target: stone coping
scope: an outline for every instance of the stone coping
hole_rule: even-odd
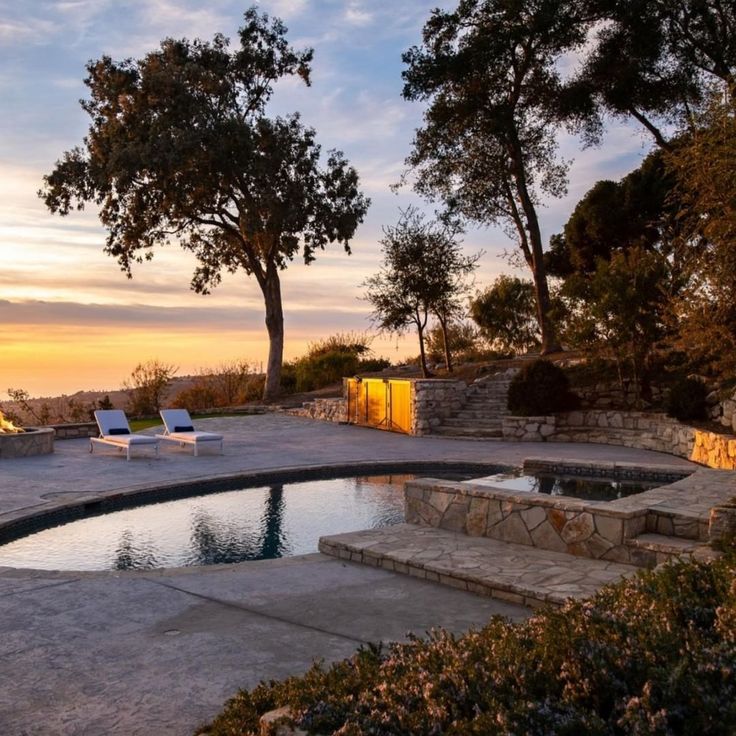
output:
[[[342,559],[407,574],[460,589],[532,607],[548,604],[560,606],[569,598],[585,598],[593,595],[602,586],[635,574],[638,568],[622,563],[590,559],[484,537],[472,537],[441,529],[410,524],[399,524],[394,526],[320,538],[320,552]]]
[[[586,500],[568,496],[550,496],[546,494],[532,493],[501,488],[497,488],[490,485],[480,484],[475,481],[449,481],[431,478],[406,482],[406,488],[410,489],[446,492],[454,495],[511,502],[516,504],[582,512],[589,511],[599,513],[603,510],[608,510],[611,502]],[[621,510],[612,508],[610,515],[617,518],[629,519],[646,512],[645,508],[633,510]]]

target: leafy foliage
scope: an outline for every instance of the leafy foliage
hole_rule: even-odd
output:
[[[635,119],[651,134],[658,145],[666,149],[673,148],[665,135],[663,124],[689,126],[693,110],[702,103],[705,91],[715,80],[732,86],[736,69],[736,8],[731,0],[588,0],[587,4],[591,17],[598,20],[582,70],[575,81],[578,95],[590,94],[598,111]]]
[[[308,84],[312,51],[295,52],[287,43],[285,25],[251,8],[239,33],[240,47],[231,51],[227,38],[217,34],[211,42],[168,39],[142,59],[117,62],[106,56],[87,65],[90,98],[81,104],[92,120],[83,148],[69,150],[45,180],[42,197],[50,211],[65,215],[76,205],[80,209],[89,201],[99,206],[101,222],[108,230],[105,252],[115,257],[128,277],[133,263],[151,259],[154,248],[175,239],[198,260],[191,287],[201,294],[220,284],[222,273],[242,270],[255,277],[264,297],[270,345],[265,394],[277,395],[283,350],[283,317],[279,273],[301,252],[306,264],[330,243],[340,243],[349,253],[349,244],[370,203],[358,190],[358,175],[340,152],[330,151],[322,165],[314,130],[302,126],[298,115],[272,119],[263,114],[278,79],[296,76]]]
[[[709,105],[697,119],[697,128],[667,158],[675,174],[683,233],[676,252],[683,265],[686,277],[685,285],[674,304],[674,315],[678,335],[677,346],[689,356],[694,367],[713,376],[730,379],[736,376],[736,230],[736,97],[713,94]]]
[[[670,283],[669,263],[662,255],[636,248],[614,254],[609,262],[599,258],[594,273],[589,276],[575,275],[566,280],[562,290],[568,306],[566,337],[573,346],[586,350],[596,357],[613,360],[617,367],[621,389],[629,378],[633,381],[635,399],[639,403],[653,349],[665,331],[665,317],[669,302],[668,287]]]
[[[539,344],[540,334],[535,311],[535,295],[533,283],[513,276],[500,275],[491,286],[476,295],[470,304],[470,316],[480,328],[481,333],[492,346],[503,351],[521,352]]]
[[[290,367],[294,374],[293,390],[298,392],[315,390],[341,381],[343,377],[353,376],[362,370],[374,370],[376,366],[385,367],[385,363],[377,363],[369,357],[372,338],[366,333],[336,333],[335,334],[310,345],[306,355],[292,362]]]
[[[258,734],[258,715],[275,707],[290,705],[295,725],[314,733],[348,736],[379,736],[447,734],[451,736],[499,736],[514,733],[534,736],[656,734],[728,736],[736,729],[736,563],[732,552],[714,563],[678,562],[602,589],[591,601],[569,602],[560,610],[546,609],[521,624],[511,624],[497,616],[482,629],[457,637],[440,630],[387,648],[365,647],[351,658],[328,667],[317,663],[304,676],[263,684],[230,700],[220,716],[198,733],[213,736]]]
[[[518,416],[542,416],[557,412],[566,411],[574,407],[575,399],[571,394],[568,379],[563,369],[547,360],[539,359],[523,366],[511,381],[508,394],[508,408],[511,413]]]
[[[222,363],[214,368],[202,369],[191,387],[178,392],[171,405],[176,408],[185,408],[191,411],[201,411],[212,408],[231,407],[257,399],[262,392],[263,384],[262,378],[255,373],[253,366],[244,360],[235,360]]]
[[[703,382],[695,378],[687,377],[672,385],[667,401],[667,414],[681,421],[696,420],[702,420],[707,418],[707,410],[706,397],[709,391]]]
[[[463,361],[469,356],[480,354],[483,350],[484,342],[477,330],[471,323],[460,321],[452,321],[444,331],[439,323],[434,325],[427,331],[426,340],[426,346],[427,356],[430,361],[439,362],[444,359],[446,352],[445,338],[448,342],[448,347],[454,362]]]
[[[551,237],[551,249],[546,255],[550,273],[556,276],[565,277],[575,273],[589,274],[595,271],[598,259],[610,261],[614,254],[634,248],[667,252],[670,246],[676,203],[672,198],[676,180],[668,168],[662,151],[655,151],[649,155],[639,167],[618,182],[604,180],[596,183],[578,203],[564,228],[564,234]]]

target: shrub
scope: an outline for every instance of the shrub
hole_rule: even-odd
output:
[[[343,350],[333,350],[312,356],[308,355],[295,362],[296,376],[296,392],[311,391],[341,381],[342,377],[355,375],[358,371],[360,364],[360,358],[356,353]]]
[[[161,407],[164,394],[176,373],[178,368],[170,364],[161,363],[157,358],[137,365],[128,379],[124,382],[123,387],[128,393],[129,399],[129,410],[135,415],[157,414]]]
[[[702,420],[707,418],[707,409],[706,398],[708,391],[704,383],[697,379],[689,377],[679,381],[672,386],[667,401],[666,411],[668,415],[682,421],[693,420]]]
[[[370,366],[374,363],[368,359],[372,337],[363,333],[339,333],[309,345],[307,354],[282,367],[282,390],[287,393],[292,392],[312,391],[341,381],[343,377],[355,375],[366,364]],[[376,370],[370,367],[365,370]]]
[[[567,602],[561,609],[546,609],[517,625],[495,616],[483,629],[457,637],[441,630],[386,647],[364,647],[351,658],[328,667],[317,663],[305,675],[261,685],[230,700],[215,721],[198,733],[213,736],[258,734],[258,718],[263,712],[288,704],[296,726],[314,733],[360,736],[370,734],[446,734],[456,736],[490,736],[515,733],[536,736],[571,734],[678,734],[688,736],[736,734],[736,588],[733,584],[736,562],[732,550],[716,562],[675,562],[604,588],[591,600]]]
[[[370,358],[359,361],[359,372],[362,373],[378,372],[390,367],[391,365],[391,361],[383,357],[379,358]]]
[[[520,416],[539,416],[572,409],[575,405],[576,399],[570,392],[567,376],[560,367],[546,360],[540,359],[525,365],[513,378],[509,388],[508,399],[508,408],[512,414]]]

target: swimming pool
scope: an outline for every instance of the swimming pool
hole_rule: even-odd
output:
[[[269,484],[153,503],[80,519],[38,531],[0,546],[0,566],[45,569],[83,570],[121,570],[220,564],[274,558],[316,552],[319,536],[398,523],[404,520],[403,483],[415,475],[395,474]]]
[[[29,518],[14,526],[0,529],[0,566],[53,570],[138,570],[220,564],[277,558],[316,552],[319,537],[404,522],[404,482],[421,476],[460,481],[473,479],[472,483],[517,490],[610,500],[621,496],[621,483],[608,479],[579,479],[541,473],[525,476],[522,470],[501,466],[417,463],[413,465],[373,466],[374,473],[346,476],[347,467],[326,472],[315,468],[250,478],[198,481],[195,485],[150,489],[142,496],[115,495]],[[640,492],[659,483],[637,483],[633,486],[626,485],[626,492]],[[340,473],[343,477],[329,477],[329,472]]]

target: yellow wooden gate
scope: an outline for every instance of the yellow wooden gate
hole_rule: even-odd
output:
[[[411,432],[411,381],[398,379],[352,378],[347,380],[348,422],[356,424],[405,433]]]

